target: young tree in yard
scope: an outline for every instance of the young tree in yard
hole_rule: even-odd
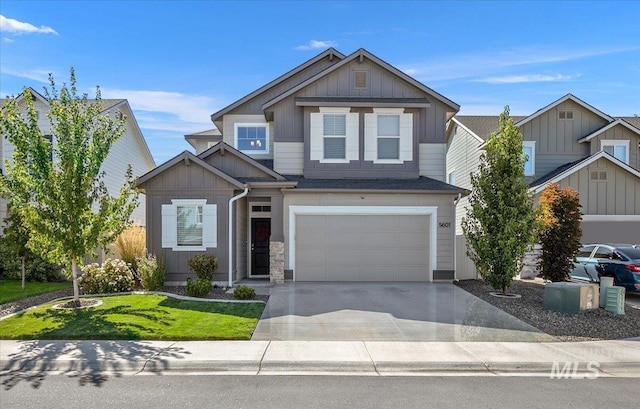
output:
[[[21,266],[21,287],[23,291],[25,289],[26,273],[26,266],[27,258],[32,254],[27,245],[29,238],[29,230],[24,224],[18,212],[9,210],[8,217],[5,219],[4,236],[0,238],[0,244],[9,250],[10,254],[20,258]]]
[[[579,193],[568,187],[561,190],[558,184],[552,182],[542,193],[539,201],[540,211],[538,218],[538,239],[541,245],[541,255],[539,265],[541,277],[555,282],[567,280],[573,267],[573,260],[579,250],[582,235],[581,224],[582,217],[580,209]]]
[[[508,105],[500,116],[500,126],[499,133],[491,135],[482,154],[478,172],[471,175],[472,192],[469,197],[468,215],[462,220],[462,228],[467,240],[467,254],[474,262],[481,277],[495,289],[507,294],[507,289],[515,275],[521,270],[524,254],[534,238],[535,216],[532,197],[528,192],[528,186],[525,180],[524,169],[526,158],[523,152],[522,136],[510,117]]]
[[[125,176],[126,180],[117,196],[110,196],[103,181],[104,175],[100,168],[112,146],[125,132],[124,119],[102,113],[100,91],[97,87],[95,101],[89,101],[86,95],[78,96],[75,75],[72,67],[69,85],[64,84],[58,91],[53,78],[50,74],[50,89],[44,89],[49,105],[47,116],[51,124],[50,132],[54,135],[55,145],[44,138],[38,126],[33,100],[29,89],[24,89],[23,98],[27,105],[27,114],[22,116],[16,98],[11,98],[3,108],[0,118],[0,131],[15,147],[12,164],[7,163],[5,177],[0,178],[0,193],[10,198],[13,204],[12,209],[18,212],[25,225],[30,231],[29,248],[38,254],[40,249],[52,250],[40,255],[54,262],[64,262],[72,271],[75,304],[79,306],[78,261],[100,245],[105,246],[113,241],[128,224],[129,217],[137,205],[137,194],[130,166]]]

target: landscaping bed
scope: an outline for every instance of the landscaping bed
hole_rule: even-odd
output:
[[[544,284],[536,282],[530,282],[515,280],[509,288],[510,293],[520,294],[521,298],[499,298],[489,294],[493,290],[490,286],[479,280],[466,280],[456,283],[457,286],[523,321],[528,323],[543,332],[556,337],[562,341],[581,341],[606,340],[640,337],[640,310],[626,306],[624,315],[617,315],[603,309],[589,310],[576,315],[544,310]]]

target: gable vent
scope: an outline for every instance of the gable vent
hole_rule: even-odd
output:
[[[356,71],[355,74],[355,87],[358,88],[363,88],[361,89],[367,88],[367,75],[366,71]]]
[[[573,118],[573,111],[561,110],[559,110],[558,113],[558,119],[565,120],[572,120]]]
[[[590,174],[590,180],[593,181],[606,181],[607,179],[607,172],[605,171],[591,171]]]

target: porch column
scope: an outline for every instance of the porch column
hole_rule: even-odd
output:
[[[271,196],[271,232],[269,248],[270,254],[270,281],[276,283],[284,283],[284,260],[285,252],[283,228],[283,196],[281,192],[278,193]]]

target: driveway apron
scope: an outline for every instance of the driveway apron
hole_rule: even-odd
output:
[[[554,341],[555,339],[524,322],[449,283],[290,283],[273,286],[269,300],[251,340],[358,341],[513,341],[531,342]]]

